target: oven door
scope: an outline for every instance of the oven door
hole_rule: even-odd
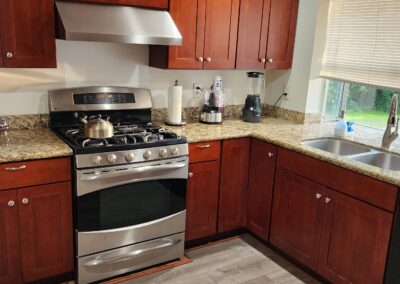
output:
[[[186,188],[188,173],[188,161],[185,157],[179,159],[137,164],[126,166],[121,166],[91,170],[77,170],[77,177],[76,217],[77,255],[82,256],[174,234],[184,232],[185,228],[186,206]]]

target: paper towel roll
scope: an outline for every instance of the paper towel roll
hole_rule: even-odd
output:
[[[176,124],[180,124],[182,121],[182,86],[170,86],[168,90],[168,122]]]

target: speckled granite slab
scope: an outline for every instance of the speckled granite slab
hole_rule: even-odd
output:
[[[67,156],[71,156],[73,153],[72,149],[68,146],[50,130],[46,128],[36,128],[38,129],[24,130],[12,130],[5,132],[0,132],[0,163],[13,162],[18,161],[40,159],[59,157]]]
[[[232,120],[226,121],[221,125],[208,125],[197,123],[192,123],[182,127],[167,127],[170,129],[188,138],[189,143],[214,140],[244,137],[254,137],[307,155],[375,178],[392,184],[400,186],[400,172],[385,170],[381,169],[359,162],[354,161],[344,157],[336,155],[300,144],[304,140],[333,136],[334,123],[298,124],[285,120],[267,117],[262,120],[262,123],[256,124],[247,123],[239,120]],[[380,147],[383,131],[371,128],[359,126],[355,126],[355,134],[346,138],[352,140],[358,143],[365,144],[376,148]],[[400,153],[400,138],[392,145],[391,152]]]

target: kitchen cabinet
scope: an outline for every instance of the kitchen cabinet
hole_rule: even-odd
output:
[[[249,157],[250,147],[250,140],[247,138],[236,139],[224,140],[222,144],[221,174],[220,183],[218,232],[224,232],[245,227],[246,196],[248,180]]]
[[[391,185],[307,156],[280,148],[278,150],[276,182],[273,200],[272,220],[270,242],[287,254],[333,283],[379,283],[383,282],[390,237],[397,197],[397,188]]]
[[[324,203],[322,198],[324,194],[325,188],[321,185],[295,174],[282,168],[278,168],[276,178],[275,191],[273,204],[272,221],[270,242],[289,255],[308,267],[317,270],[318,252],[322,227]]]
[[[182,35],[183,39],[183,45],[167,47],[165,46],[150,46],[150,54],[149,65],[155,67],[173,69],[235,69],[237,35],[237,31],[239,12],[239,0],[170,0],[170,13]]]
[[[56,158],[47,160],[0,164],[0,227],[5,229],[5,234],[0,234],[0,253],[3,257],[0,261],[0,283],[26,283],[61,275],[73,271],[73,237],[72,214],[72,200],[70,164],[69,158]],[[49,173],[57,173],[60,168],[66,171],[66,173],[46,178]],[[17,183],[11,183],[14,177]],[[32,180],[38,184],[32,186]],[[11,190],[7,188],[16,188]]]
[[[27,0],[23,1],[3,0],[0,3],[0,31],[2,67],[47,67],[56,67],[55,36],[54,0]]]
[[[268,240],[272,202],[273,188],[275,173],[275,164],[277,147],[271,144],[255,139],[253,139],[251,145],[249,177],[247,197],[247,204],[246,225],[247,229],[266,241]]]
[[[393,216],[389,213],[332,190],[327,190],[320,253],[319,257],[318,272],[325,278],[334,283],[383,283],[383,278],[385,267]]]
[[[213,235],[217,232],[218,193],[219,191],[219,161],[212,161],[193,164],[190,164],[189,169],[189,176],[187,194],[187,209],[186,232],[186,241],[208,236]]]
[[[291,67],[293,54],[298,10],[298,0],[241,0],[238,35],[237,56],[236,69],[287,69]]]
[[[19,235],[18,220],[18,210],[16,205],[17,195],[15,190],[10,190],[8,191],[0,191],[0,226],[1,230],[0,239],[0,283],[21,283],[21,263]]]

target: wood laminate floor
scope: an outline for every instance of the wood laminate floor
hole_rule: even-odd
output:
[[[182,266],[125,282],[128,284],[162,284],[209,284],[207,283],[230,284],[242,283],[249,284],[259,284],[282,283],[288,284],[303,283],[319,283],[319,282],[281,257],[249,235],[245,234],[239,238],[232,239],[227,241],[200,248],[187,252],[187,256],[193,259],[193,262]]]

